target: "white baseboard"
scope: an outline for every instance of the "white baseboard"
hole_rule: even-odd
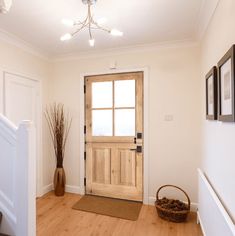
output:
[[[83,188],[78,187],[80,186],[66,185],[65,188],[65,192],[77,194],[84,195],[84,191]],[[43,187],[43,189],[41,195],[42,196],[46,194],[54,189],[53,186],[52,182],[51,184],[48,185]]]
[[[42,196],[49,192],[53,190],[53,184],[52,183],[48,185],[43,187],[41,194],[41,196]]]
[[[84,195],[85,191],[84,192],[84,187],[81,188],[80,186],[68,185],[66,185],[65,190],[65,192],[77,194]],[[49,184],[49,185],[43,187],[42,194],[42,196],[49,192],[53,190],[53,184]],[[156,197],[149,197],[148,200],[148,205],[155,205]],[[197,212],[197,210],[198,204],[196,203],[191,203],[191,211],[196,212]]]
[[[196,203],[192,203],[191,201],[191,211],[193,212],[197,212],[198,206],[198,204]],[[149,197],[149,199],[148,204],[151,205],[155,205],[156,197]]]
[[[84,194],[79,186],[67,185],[66,184],[65,191],[65,192],[77,194],[83,195]]]

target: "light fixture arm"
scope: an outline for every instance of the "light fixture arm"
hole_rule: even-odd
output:
[[[84,21],[79,23],[79,25],[83,25],[81,27],[77,29],[73,34],[72,32],[72,36],[73,36],[79,32],[84,28],[87,27],[87,22],[86,24],[87,20],[87,17]]]
[[[75,23],[75,25],[82,25],[82,27],[77,30],[72,34],[73,36],[79,32],[84,28],[87,27],[89,32],[90,39],[92,39],[92,29],[96,29],[104,31],[109,33],[112,31],[108,29],[100,26],[93,18],[91,11],[91,4],[92,6],[95,2],[88,0],[84,2],[84,3],[88,5],[88,13],[86,19],[82,22]]]
[[[90,40],[92,40],[93,39],[91,31],[91,26],[93,19],[91,13],[91,4],[89,1],[88,6],[88,20],[89,18],[88,23],[89,32]]]

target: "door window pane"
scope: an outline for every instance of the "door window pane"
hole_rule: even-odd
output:
[[[95,136],[112,136],[112,110],[93,110],[92,113],[92,135]]]
[[[123,80],[121,81],[115,81],[115,107],[135,107],[135,80]]]
[[[92,83],[92,108],[111,108],[112,106],[113,101],[112,94],[112,82],[96,82]]]
[[[115,136],[135,136],[135,109],[116,109],[115,112]]]

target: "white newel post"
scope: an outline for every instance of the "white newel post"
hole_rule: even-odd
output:
[[[16,159],[15,172],[15,198],[16,220],[17,218],[16,227],[16,236],[36,236],[36,142],[35,129],[31,122],[27,121],[23,121],[19,126],[17,133]]]

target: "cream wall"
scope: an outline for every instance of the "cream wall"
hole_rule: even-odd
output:
[[[235,183],[234,185],[235,173],[234,169],[235,163],[235,147],[234,143],[235,137],[235,123],[224,123],[216,121],[205,121],[205,115],[203,115],[203,138],[204,136],[203,145],[203,168],[219,196],[234,219],[235,219]],[[227,51],[235,42],[235,29],[234,25],[235,19],[235,0],[221,0],[212,19],[205,35],[202,41],[202,46],[201,50],[202,54],[202,78],[203,88],[205,88],[205,82],[204,75],[209,71],[211,67],[215,65]],[[205,111],[205,93],[203,89],[204,94],[202,104]]]
[[[202,166],[220,197],[231,214],[235,219],[235,205],[234,201],[235,193],[233,181],[235,174],[233,168],[235,161],[235,150],[234,146],[235,134],[235,124],[205,120],[205,81],[204,76],[219,60],[235,41],[235,32],[234,28],[235,16],[235,0],[221,0],[202,40],[201,47],[195,45],[164,48],[139,52],[123,53],[119,55],[103,56],[58,61],[53,63],[13,45],[0,40],[0,67],[32,77],[38,78],[42,81],[43,99],[43,108],[50,102],[56,101],[64,103],[69,109],[73,117],[73,123],[68,142],[65,164],[68,185],[74,189],[79,188],[79,118],[80,114],[79,99],[79,80],[81,74],[107,71],[110,61],[117,61],[118,69],[149,68],[149,93],[145,95],[149,98],[149,161],[149,194],[151,202],[159,185],[167,183],[175,184],[184,188],[189,194],[193,202],[197,202],[197,176],[196,169],[200,164],[202,155]],[[50,190],[53,177],[54,165],[54,159],[47,127],[44,120],[43,125],[43,181],[44,191]],[[173,121],[164,121],[165,115],[173,115]]]
[[[154,200],[157,188],[161,185],[169,183],[180,186],[188,192],[193,202],[197,202],[197,168],[200,164],[201,148],[201,106],[200,102],[201,100],[200,63],[199,47],[195,46],[175,47],[136,53],[126,53],[120,55],[104,56],[95,58],[77,59],[62,61],[58,61],[54,63],[52,80],[53,90],[53,101],[62,102],[68,107],[71,112],[73,119],[72,127],[69,139],[65,161],[65,167],[67,179],[67,184],[76,188],[79,184],[79,133],[84,131],[79,129],[79,121],[80,109],[79,104],[80,90],[79,85],[80,75],[86,73],[99,73],[107,70],[111,60],[116,60],[119,69],[138,68],[149,67],[149,91],[146,95],[149,99],[149,118],[148,122],[149,128],[149,193],[150,201]],[[173,121],[165,121],[165,115],[173,115]]]
[[[140,52],[123,53],[118,55],[117,53],[105,56],[100,56],[78,59],[59,61],[53,63],[18,47],[0,40],[0,67],[10,71],[24,74],[32,78],[39,78],[42,82],[42,89],[43,109],[45,109],[45,105],[55,101],[64,103],[71,113],[73,118],[73,122],[71,132],[69,137],[65,162],[65,166],[67,178],[67,183],[71,191],[79,191],[79,122],[80,110],[79,103],[80,93],[79,82],[81,74],[107,71],[110,61],[116,60],[119,69],[131,69],[147,67],[149,70],[149,90],[147,95],[149,100],[149,112],[148,117],[149,131],[149,192],[150,202],[154,201],[156,190],[160,185],[168,183],[174,184],[182,187],[188,192],[191,198],[192,202],[197,202],[197,177],[196,168],[200,165],[201,147],[201,104],[197,101],[201,101],[201,94],[197,91],[201,91],[200,72],[200,51],[198,45],[184,45],[148,50]],[[43,192],[51,190],[54,169],[55,165],[53,153],[51,149],[51,141],[49,137],[47,125],[43,115]],[[165,121],[165,115],[173,115],[173,121]]]
[[[49,98],[49,78],[51,74],[50,69],[50,65],[49,61],[31,53],[12,44],[2,40],[0,40],[0,69],[5,71],[17,73],[21,75],[24,75],[31,78],[40,80],[42,85],[42,103],[44,108]],[[52,179],[51,171],[53,164],[53,160],[49,154],[49,145],[48,138],[47,129],[44,118],[43,116],[43,134],[42,141],[43,152],[42,156],[43,162],[42,161],[43,166],[42,187],[46,186],[51,183],[51,177]],[[2,94],[1,86],[0,82],[0,90]]]

